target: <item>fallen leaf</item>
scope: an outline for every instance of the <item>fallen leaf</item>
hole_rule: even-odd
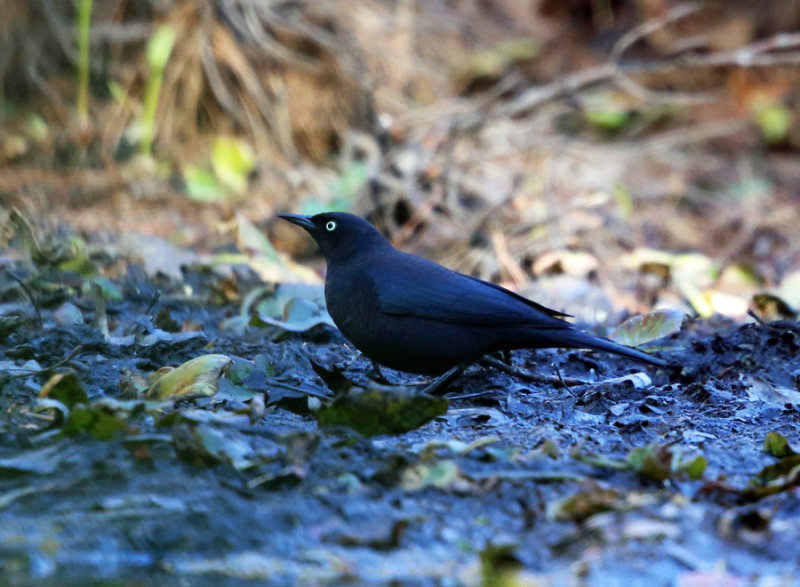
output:
[[[621,344],[634,347],[662,338],[679,331],[686,316],[683,311],[664,309],[633,317],[619,325],[609,336],[610,339]]]
[[[164,368],[164,373],[157,373],[148,390],[146,396],[150,398],[162,399],[172,397],[184,399],[192,397],[206,397],[213,396],[217,391],[219,378],[223,369],[232,361],[227,355],[215,354],[211,354],[197,357],[176,368]]]

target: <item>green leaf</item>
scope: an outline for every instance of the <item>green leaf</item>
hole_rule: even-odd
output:
[[[212,157],[212,166],[217,178],[226,186],[239,195],[245,194],[248,186],[248,178],[255,166],[255,155],[249,144],[241,139],[223,136],[216,139],[213,146]]]
[[[630,219],[634,210],[633,203],[633,199],[629,191],[623,184],[618,182],[613,188],[612,195],[617,205],[621,217],[626,220]]]
[[[481,586],[512,587],[526,585],[535,585],[539,580],[529,580],[524,575],[523,566],[516,553],[518,545],[512,544],[494,544],[490,542],[480,553],[481,571]]]
[[[630,116],[626,110],[609,108],[605,109],[589,110],[584,113],[586,120],[593,126],[601,130],[606,132],[619,130],[628,123]]]
[[[623,496],[614,489],[605,489],[598,486],[591,486],[585,490],[582,490],[557,501],[550,503],[547,508],[547,518],[558,521],[565,521],[582,522],[596,514],[614,510],[624,504]]]
[[[96,406],[78,405],[71,410],[63,430],[64,434],[70,436],[85,433],[90,435],[99,440],[109,440],[123,433],[127,428],[126,424],[113,415]]]
[[[49,135],[50,130],[48,125],[44,118],[37,114],[29,114],[27,121],[27,130],[30,137],[38,141],[46,140]]]
[[[403,470],[400,486],[407,491],[414,491],[432,487],[441,489],[449,487],[463,480],[458,464],[452,460],[444,460],[439,462],[427,463],[420,463],[411,466]]]
[[[89,281],[89,283],[97,284],[104,299],[121,301],[123,297],[121,290],[108,278],[104,276],[94,276]]]
[[[781,459],[775,464],[764,467],[757,476],[751,479],[749,491],[752,492],[752,498],[759,499],[782,491],[794,489],[800,477],[800,455],[795,454]]]
[[[173,48],[176,39],[177,33],[174,27],[165,24],[160,26],[149,40],[147,44],[146,52],[148,64],[153,71],[163,71]]]
[[[127,104],[129,101],[129,96],[126,89],[122,85],[117,82],[113,81],[109,81],[107,84],[108,89],[110,94],[113,99],[122,104]]]
[[[770,104],[757,109],[756,116],[756,122],[760,129],[762,138],[766,144],[771,144],[782,143],[786,138],[792,123],[793,114],[784,104],[777,104]]]
[[[187,189],[187,193],[191,199],[201,202],[217,202],[224,199],[224,193],[222,188],[216,178],[211,172],[194,165],[186,165],[183,170],[183,175],[186,182]]]
[[[69,258],[63,261],[58,264],[59,269],[66,272],[73,272],[82,275],[88,275],[96,272],[96,269],[94,265],[88,257],[81,253],[76,253]]]
[[[609,337],[616,342],[633,347],[662,338],[679,331],[686,315],[682,311],[665,309],[633,317],[619,325]]]
[[[707,459],[700,455],[689,462],[680,466],[686,473],[690,479],[695,480],[702,478],[707,467]]]
[[[701,478],[707,466],[707,460],[701,455],[688,460],[683,459],[683,454],[680,448],[669,445],[646,445],[648,446],[634,448],[629,454],[626,460],[629,467],[642,477],[660,482],[685,475],[694,480]]]
[[[698,253],[686,253],[672,257],[670,264],[672,277],[678,289],[687,299],[698,314],[706,319],[715,313],[706,290],[711,287],[714,279],[718,273],[718,266],[708,257]]]
[[[517,61],[533,59],[539,52],[541,48],[541,43],[537,40],[530,37],[518,37],[501,41],[497,46],[497,50],[509,59],[513,61]]]
[[[382,434],[398,434],[415,429],[446,412],[449,404],[446,398],[433,397],[411,392],[405,388],[374,388],[365,390],[356,389],[338,398],[329,405],[321,407],[317,414],[320,425],[341,425],[349,427],[366,436]]]
[[[472,80],[479,80],[483,78],[496,78],[502,75],[504,71],[517,62],[533,59],[539,52],[541,45],[537,40],[526,37],[505,40],[486,50],[480,51],[466,56],[463,62],[457,66],[454,76],[464,83],[468,83]]]
[[[89,401],[88,395],[84,389],[82,384],[74,373],[69,372],[67,373],[58,373],[52,376],[45,384],[42,388],[39,395],[40,398],[49,398],[60,402],[71,409],[77,404],[87,404]]]
[[[669,478],[671,473],[668,462],[665,462],[659,457],[664,456],[652,446],[634,448],[628,455],[627,462],[632,469],[640,475],[646,478],[656,481],[663,481]]]
[[[777,458],[783,458],[788,456],[792,456],[797,454],[790,446],[787,439],[782,435],[776,432],[769,432],[765,438],[763,445],[763,451]]]

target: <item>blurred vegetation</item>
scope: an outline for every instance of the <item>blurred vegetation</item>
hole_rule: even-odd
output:
[[[553,274],[571,274],[568,265],[545,261],[581,252],[595,267],[581,276],[597,282],[616,306],[639,311],[655,305],[682,306],[693,313],[743,315],[755,294],[793,279],[800,261],[796,189],[800,168],[789,156],[800,147],[800,102],[797,98],[800,7],[775,0],[756,7],[744,1],[699,4],[633,0],[604,3],[543,1],[523,6],[501,0],[477,5],[436,2],[404,5],[378,0],[244,2],[201,0],[18,3],[5,0],[0,24],[3,59],[0,63],[0,191],[5,202],[45,225],[64,221],[85,232],[133,230],[169,237],[177,244],[206,247],[229,238],[230,221],[237,212],[266,229],[280,251],[303,252],[306,242],[267,222],[277,210],[349,209],[367,216],[402,246],[426,253],[455,268],[520,288],[533,279],[543,286],[530,293],[544,297]],[[677,262],[699,252],[692,273]],[[647,252],[665,251],[679,256],[659,258]]]

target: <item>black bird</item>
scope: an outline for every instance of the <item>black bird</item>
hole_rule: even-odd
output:
[[[305,229],[317,242],[327,262],[325,296],[328,311],[341,332],[367,357],[390,368],[419,374],[438,375],[456,366],[468,364],[493,351],[529,348],[584,348],[610,352],[662,367],[665,362],[643,352],[578,330],[560,318],[569,316],[547,308],[495,284],[453,271],[423,258],[397,250],[367,221],[352,214],[333,212],[308,216],[284,214],[278,216]]]

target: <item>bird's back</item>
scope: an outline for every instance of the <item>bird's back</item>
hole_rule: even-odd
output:
[[[383,314],[414,316],[431,320],[463,325],[494,328],[494,327],[527,325],[542,328],[560,328],[566,323],[557,317],[563,314],[540,305],[495,284],[453,271],[426,259],[395,250],[390,263],[372,263],[369,274],[375,286]]]

